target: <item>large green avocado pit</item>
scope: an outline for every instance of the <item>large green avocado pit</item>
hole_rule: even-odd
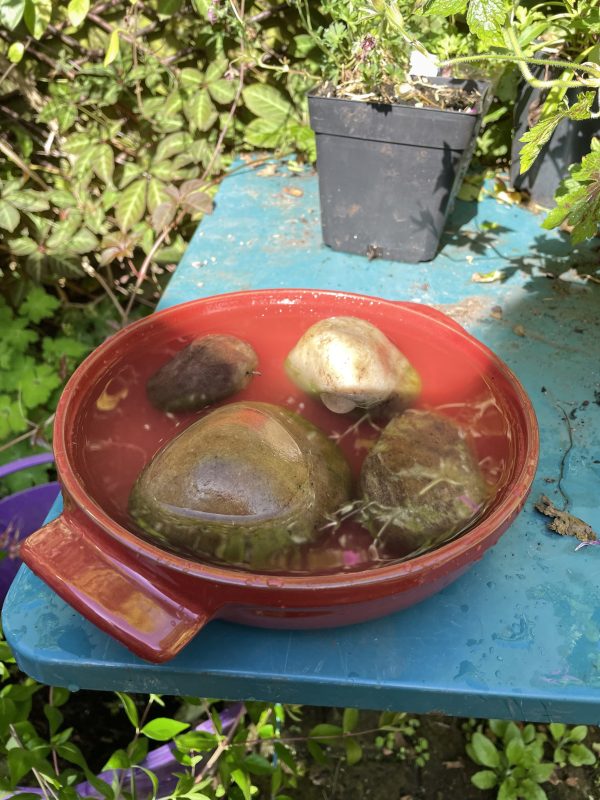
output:
[[[283,569],[292,551],[299,546],[317,539],[323,520],[349,498],[350,470],[340,452],[324,434],[301,417],[283,408],[265,403],[237,403],[220,408],[193,424],[156,454],[137,480],[130,497],[130,513],[143,532],[169,550],[200,560],[209,559],[254,569]]]

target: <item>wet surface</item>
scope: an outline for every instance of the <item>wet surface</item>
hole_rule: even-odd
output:
[[[576,548],[578,542],[547,531],[547,520],[532,507],[541,493],[600,531],[600,286],[586,276],[598,277],[599,254],[591,245],[574,250],[560,233],[541,233],[539,216],[492,199],[457,206],[442,251],[431,264],[410,265],[373,260],[332,252],[320,244],[316,179],[313,175],[260,177],[246,168],[226,180],[217,197],[216,212],[198,230],[163,300],[163,307],[202,296],[240,289],[288,286],[339,289],[431,304],[447,311],[509,364],[532,398],[540,425],[542,457],[527,507],[496,546],[457,582],[418,606],[374,622],[331,631],[271,631],[213,622],[173,661],[162,667],[141,662],[66,606],[26,569],[22,569],[4,606],[4,627],[23,670],[48,683],[97,688],[309,703],[426,711],[434,709],[458,715],[597,723],[600,704],[600,547]],[[473,282],[473,273],[487,274],[499,269],[501,279],[490,283]],[[302,187],[302,197],[284,193],[285,186]]]

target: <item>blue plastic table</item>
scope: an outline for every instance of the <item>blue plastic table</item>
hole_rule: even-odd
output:
[[[435,710],[456,715],[598,723],[600,715],[600,547],[575,549],[577,542],[548,532],[545,519],[533,509],[533,501],[542,491],[559,503],[558,478],[570,501],[570,510],[600,530],[600,287],[580,274],[598,275],[598,253],[590,246],[573,253],[564,235],[540,232],[540,217],[488,197],[478,204],[459,204],[451,220],[445,245],[434,262],[412,266],[335,253],[321,246],[316,176],[309,171],[295,176],[282,165],[274,176],[246,166],[228,176],[217,196],[215,213],[198,228],[161,302],[163,307],[194,298],[234,290],[285,286],[342,289],[439,305],[506,360],[533,398],[541,428],[541,461],[532,496],[523,513],[499,542],[470,572],[438,595],[410,609],[370,623],[328,631],[269,631],[213,621],[173,662],[158,666],[142,662],[78,615],[23,566],[2,610],[4,630],[22,670],[43,682],[75,688],[153,692],[425,712]],[[473,274],[501,271],[501,280],[487,283],[473,280]]]

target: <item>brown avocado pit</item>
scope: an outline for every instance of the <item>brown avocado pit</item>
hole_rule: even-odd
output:
[[[490,492],[472,448],[463,429],[452,420],[434,412],[410,410],[391,420],[363,462],[360,478],[361,505],[360,520],[374,537],[378,550],[388,556],[404,556],[416,551],[420,552],[437,545],[466,529],[477,516],[489,498]]]
[[[250,344],[234,336],[223,334],[208,334],[194,340],[163,365],[148,381],[146,387],[149,400],[157,408],[168,412],[195,411],[235,394],[246,387],[255,373],[258,365],[258,357]]]

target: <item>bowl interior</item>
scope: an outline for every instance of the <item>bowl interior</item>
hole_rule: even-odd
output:
[[[194,338],[207,333],[228,333],[249,341],[258,354],[260,375],[255,376],[247,388],[224,403],[246,399],[278,404],[298,412],[338,440],[356,476],[376,431],[367,421],[353,428],[359,415],[336,415],[298,389],[287,377],[282,365],[289,351],[308,327],[321,318],[337,315],[356,315],[378,326],[409,359],[422,376],[423,390],[416,408],[436,409],[461,423],[468,432],[494,496],[483,514],[489,517],[515,490],[515,483],[528,456],[528,413],[522,391],[502,362],[471,337],[416,306],[353,295],[284,290],[227,295],[196,301],[153,315],[110,339],[81,366],[65,394],[59,434],[72,475],[91,503],[128,531],[139,534],[127,511],[128,497],[138,474],[161,446],[206,412],[167,414],[154,408],[146,398],[145,383],[157,369]],[[369,569],[378,563],[368,551],[371,537],[356,524],[346,523],[307,551],[301,570],[316,572]]]

